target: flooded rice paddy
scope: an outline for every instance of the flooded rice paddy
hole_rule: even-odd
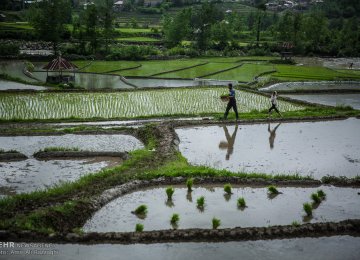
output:
[[[103,168],[117,165],[123,161],[119,158],[103,158],[99,157],[88,159],[79,159],[75,158],[67,160],[57,160],[39,161],[34,158],[33,154],[45,148],[50,147],[77,148],[80,150],[93,151],[112,151],[119,152],[130,151],[144,147],[142,143],[134,137],[126,135],[77,135],[70,134],[61,136],[32,136],[0,137],[0,148],[4,150],[16,150],[26,155],[29,158],[23,161],[9,162],[0,162],[0,196],[9,195],[17,193],[30,192],[35,190],[47,188],[65,181],[74,181],[87,174],[98,171]]]
[[[46,90],[47,88],[45,87],[33,85],[19,83],[10,81],[0,80],[0,91],[5,90]]]
[[[319,187],[326,193],[326,199],[314,210],[312,219],[304,218],[303,203],[311,201],[310,196],[320,188],[308,188],[278,187],[279,191],[283,193],[274,197],[267,195],[267,188],[233,187],[231,196],[224,195],[223,187],[209,186],[195,188],[189,194],[186,187],[176,186],[172,201],[167,200],[166,187],[145,189],[131,193],[114,200],[95,213],[87,222],[82,229],[86,232],[133,232],[137,223],[143,224],[146,231],[155,230],[171,229],[170,219],[173,213],[179,214],[180,218],[178,225],[179,229],[195,228],[212,229],[212,218],[215,217],[221,220],[221,228],[248,227],[263,227],[271,225],[290,225],[294,220],[301,224],[303,221],[318,222],[337,221],[360,218],[360,212],[359,189],[347,188],[338,188],[326,186]],[[130,212],[142,204],[148,205],[148,212],[145,219],[141,219]],[[196,201],[200,196],[205,196],[205,206],[203,210],[198,210]],[[237,207],[237,200],[240,196],[245,199],[247,206],[244,210]]]
[[[226,89],[213,87],[214,88],[192,89],[182,89],[160,90],[107,93],[40,93],[36,95],[30,94],[4,94],[0,96],[0,119],[59,119],[72,117],[79,118],[114,118],[125,117],[130,118],[144,116],[157,116],[187,114],[218,113],[223,113],[227,105],[220,100],[220,96],[226,93]],[[269,108],[270,101],[268,97],[252,93],[241,91],[237,91],[238,108],[240,112],[249,112],[253,110],[261,111]],[[290,111],[301,110],[306,107],[294,104],[284,101],[279,101],[279,106],[282,111]]]
[[[274,174],[280,174],[284,173],[291,174],[297,173],[303,176],[311,175],[317,179],[327,175],[352,177],[360,175],[360,119],[351,118],[346,120],[317,122],[285,123],[280,124],[276,123],[232,126],[215,126],[180,128],[176,130],[180,140],[180,151],[192,165],[203,165],[219,169],[225,169],[235,172],[252,172]]]
[[[81,245],[79,244],[51,244],[51,247],[47,249],[48,255],[42,255],[40,259],[50,259],[54,260],[61,259],[75,260],[82,259],[93,260],[101,259],[118,260],[119,258],[123,260],[165,260],[170,259],[175,260],[192,259],[207,260],[230,259],[256,259],[279,260],[286,260],[291,259],[295,260],[306,259],[329,260],[335,259],[350,260],[357,259],[360,254],[360,238],[348,236],[335,236],[331,237],[309,238],[284,239],[215,243],[175,243],[153,244],[136,244],[130,245],[108,244]],[[7,259],[24,259],[25,249],[19,246],[28,244],[22,243],[15,248],[20,253],[17,255],[6,255]],[[39,256],[30,255],[26,255],[26,260],[39,259]],[[41,251],[45,248],[36,247],[32,249]]]
[[[354,108],[355,109],[360,109],[360,94],[307,94],[298,94],[294,95],[282,95],[285,97],[289,97],[289,98],[303,101],[325,105],[334,106],[350,106]]]
[[[360,90],[360,82],[356,81],[348,81],[350,82],[345,81],[341,82],[326,81],[323,81],[319,82],[287,82],[277,83],[267,87],[259,89],[260,91],[269,92],[277,90],[275,91],[285,91],[306,90]]]

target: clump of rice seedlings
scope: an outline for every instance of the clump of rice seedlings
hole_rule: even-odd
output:
[[[193,182],[193,178],[188,178],[186,182],[186,185],[189,192],[193,191],[192,190]]]
[[[197,201],[197,208],[201,210],[204,210],[205,203],[205,199],[204,196],[202,196],[198,198]]]
[[[320,200],[324,200],[326,198],[326,194],[323,190],[319,189],[321,190],[317,190],[317,195],[322,199]]]
[[[80,149],[76,147],[47,147],[40,151],[47,152],[53,152],[68,151],[79,151]]]
[[[296,221],[293,221],[291,225],[295,227],[299,227],[300,225],[300,223]]]
[[[135,227],[135,232],[142,232],[144,228],[144,225],[139,223],[137,223]]]
[[[174,188],[173,187],[170,187],[166,188],[166,195],[167,193],[168,200],[172,200],[172,197],[174,193]]]
[[[241,198],[238,198],[237,203],[238,208],[245,208],[246,207],[246,203],[244,198],[243,197],[239,197]]]
[[[132,212],[132,213],[138,215],[136,216],[141,216],[145,217],[147,213],[147,206],[145,205],[141,205],[138,207],[133,211]]]
[[[312,201],[313,199],[313,203],[317,204],[321,203],[321,199],[317,193],[312,193],[311,196]]]
[[[221,224],[221,220],[214,217],[212,220],[212,227],[213,229],[217,229]]]
[[[224,186],[224,190],[226,194],[232,194],[232,188],[231,184],[225,184]]]
[[[312,216],[312,207],[310,203],[304,203],[303,206],[303,208],[308,217]]]
[[[280,193],[274,185],[270,185],[268,188],[268,193],[273,195],[278,194]]]
[[[173,226],[177,226],[180,219],[179,214],[174,213],[171,217],[170,222]]]

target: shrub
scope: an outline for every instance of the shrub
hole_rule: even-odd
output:
[[[147,213],[147,206],[145,205],[140,205],[139,207],[135,209],[134,213],[138,215],[146,215]]]
[[[275,186],[273,185],[272,185],[268,187],[268,192],[271,194],[279,194],[279,192]]]
[[[18,45],[14,43],[1,43],[0,46],[0,56],[8,56],[17,55],[21,52],[20,51],[19,45]]]
[[[225,184],[224,187],[224,191],[228,194],[232,194],[232,189],[231,184]]]
[[[142,232],[144,228],[144,225],[139,223],[137,223],[135,227],[135,231],[138,232]]]
[[[308,216],[312,216],[312,205],[311,207],[310,203],[304,203],[303,206],[303,208],[305,212],[307,215]]]
[[[237,203],[237,204],[239,208],[245,208],[246,207],[246,203],[244,198],[242,197],[240,198],[238,198]]]
[[[221,224],[221,220],[214,217],[212,220],[212,227],[213,229],[217,229]]]
[[[172,200],[172,197],[174,193],[174,188],[173,187],[170,187],[166,188],[166,195],[167,193],[168,200]]]
[[[188,191],[192,191],[193,181],[193,179],[192,178],[188,178],[186,182],[186,184]]]

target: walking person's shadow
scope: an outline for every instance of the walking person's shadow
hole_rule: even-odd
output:
[[[231,155],[232,155],[234,148],[234,144],[236,137],[236,136],[238,129],[238,125],[236,125],[233,134],[230,136],[229,132],[226,126],[223,127],[226,139],[227,139],[227,143],[226,141],[220,141],[219,146],[219,148],[223,150],[227,149],[226,157],[226,160],[229,160],[230,156]]]
[[[278,123],[278,125],[271,130],[270,127],[270,122],[268,125],[268,131],[270,134],[269,139],[270,149],[273,149],[274,147],[274,143],[276,135],[276,131],[277,129],[281,124],[282,123]]]

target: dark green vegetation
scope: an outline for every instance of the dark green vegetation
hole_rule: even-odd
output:
[[[313,203],[318,204],[321,202],[321,199],[317,193],[312,193],[311,196],[312,201],[313,199]]]
[[[144,228],[144,225],[139,223],[137,224],[136,224],[135,228],[135,232],[142,232]]]
[[[217,229],[221,224],[221,220],[214,217],[212,220],[212,227],[213,229]]]
[[[225,184],[224,186],[224,190],[226,194],[232,194],[232,188],[231,184]]]
[[[197,201],[197,208],[202,211],[204,210],[205,204],[205,198],[206,197],[202,196],[198,198]]]
[[[309,203],[304,203],[303,206],[303,208],[305,212],[308,217],[312,216],[312,211],[313,209],[311,204]]]
[[[40,151],[47,152],[51,152],[66,151],[79,151],[80,149],[76,147],[70,148],[72,147],[47,147],[42,150]]]
[[[147,213],[147,206],[145,205],[141,205],[135,209],[134,212],[136,215],[146,215]]]
[[[167,189],[166,187],[166,192],[168,200],[172,200],[172,197],[175,191],[173,187],[168,187]]]
[[[271,194],[279,194],[280,193],[276,187],[272,185],[268,187],[268,193]]]
[[[178,226],[178,223],[180,219],[179,214],[175,213],[171,216],[170,222],[173,227]]]
[[[191,193],[193,184],[193,179],[192,178],[188,178],[186,182],[186,185],[189,193],[190,191]]]
[[[239,197],[241,198],[238,198],[237,203],[238,208],[242,209],[246,207],[246,202],[244,198],[243,197]]]

